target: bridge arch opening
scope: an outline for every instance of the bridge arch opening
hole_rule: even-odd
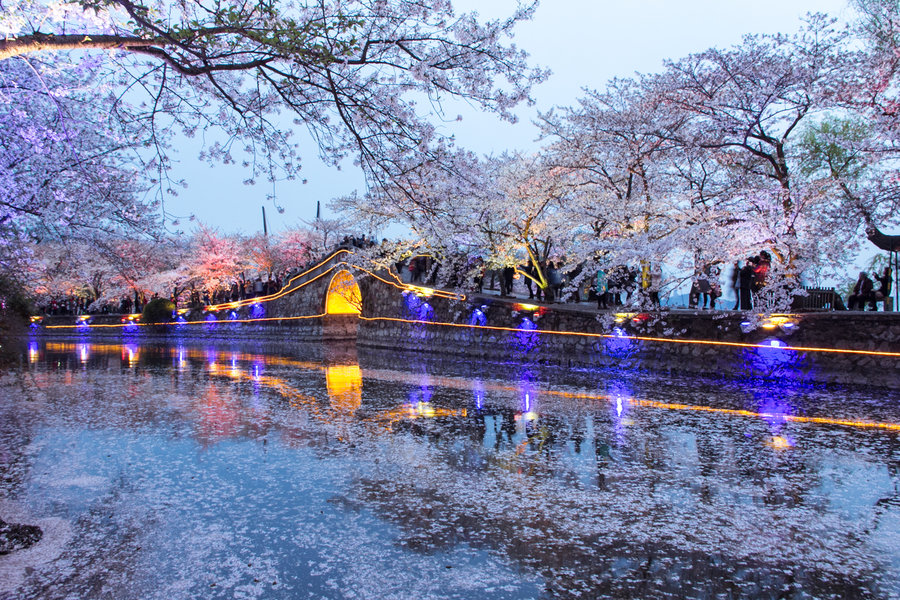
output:
[[[362,298],[360,289],[355,279],[349,270],[343,269],[335,274],[330,281],[326,295],[325,315],[361,315],[362,303]]]

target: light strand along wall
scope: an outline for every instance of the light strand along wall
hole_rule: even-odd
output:
[[[772,330],[744,327],[745,314],[725,312],[678,312],[622,316],[599,323],[595,314],[561,305],[527,307],[489,296],[459,297],[455,293],[403,285],[395,275],[374,272],[349,263],[350,252],[340,251],[293,279],[290,286],[272,296],[215,306],[205,314],[193,313],[170,329],[169,334],[206,337],[275,337],[297,340],[356,339],[359,346],[452,354],[496,361],[519,360],[610,367],[643,368],[800,379],[810,381],[852,381],[900,387],[900,314],[829,313],[804,315],[780,321]],[[353,315],[326,315],[326,297],[336,273],[348,269],[360,289],[360,320]],[[107,327],[111,335],[135,334],[120,324],[96,324],[97,328],[67,325],[69,332],[81,335]],[[66,333],[50,324],[45,333]],[[141,332],[149,328],[133,326]]]

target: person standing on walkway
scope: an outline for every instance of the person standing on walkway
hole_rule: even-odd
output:
[[[515,273],[515,267],[511,266],[505,266],[502,270],[500,283],[501,289],[501,297],[505,297],[512,296],[512,292]]]
[[[749,257],[746,261],[744,266],[739,273],[739,290],[740,310],[752,310],[752,294],[754,283],[754,268],[757,257]]]
[[[658,262],[655,262],[650,266],[648,292],[650,302],[653,308],[658,309],[662,306],[661,305],[659,294],[662,286],[662,282],[663,278],[661,266]]]
[[[707,309],[707,307],[711,310],[715,309],[716,300],[721,294],[721,290],[719,282],[719,268],[714,265],[706,265],[702,274],[701,284],[706,284],[701,286],[703,298],[703,310]]]
[[[735,297],[735,302],[732,310],[738,310],[740,307],[740,272],[741,270],[740,261],[735,261],[732,266],[732,270],[730,275],[731,287]]]
[[[524,283],[528,291],[529,299],[534,299],[533,279],[532,278],[536,276],[536,272],[530,261],[529,262],[519,267],[519,269],[523,275]]]
[[[595,288],[599,310],[603,310],[608,309],[608,286],[607,275],[603,269],[597,271],[596,286]]]
[[[548,287],[545,293],[547,302],[553,302],[558,299],[559,289],[561,287],[562,279],[559,271],[553,261],[549,261],[547,267],[547,275]]]

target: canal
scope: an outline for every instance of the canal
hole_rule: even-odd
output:
[[[760,381],[608,370],[576,370],[518,362],[486,364],[335,346],[240,343],[124,343],[33,340],[0,378],[0,519],[42,527],[40,543],[0,556],[0,598],[498,598],[900,598],[900,405],[894,394],[879,388],[823,386],[783,379]]]

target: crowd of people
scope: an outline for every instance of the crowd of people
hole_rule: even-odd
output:
[[[506,298],[513,295],[513,282],[521,278],[527,298],[545,302],[567,301],[574,302],[585,301],[596,302],[597,308],[603,310],[634,305],[636,296],[641,307],[660,308],[660,294],[664,281],[660,263],[643,263],[639,266],[619,266],[597,272],[592,286],[573,286],[573,281],[583,280],[580,266],[563,274],[564,261],[545,261],[540,264],[548,286],[540,288],[535,282],[538,278],[537,269],[529,264],[495,270],[476,278],[476,290],[481,291],[483,281],[490,281],[489,288],[495,289],[495,280],[499,281],[499,295]],[[770,275],[772,256],[766,250],[733,264],[730,275],[730,288],[734,296],[733,310],[751,310],[762,307]],[[874,281],[862,272],[845,304],[839,292],[834,292],[830,308],[837,310],[878,310],[877,302],[885,302],[885,311],[891,307],[892,270],[886,266],[881,275],[874,275]],[[725,295],[720,281],[721,270],[718,264],[710,264],[699,269],[693,276],[687,298],[687,309],[713,310],[722,307],[716,303]]]
[[[192,308],[198,308],[205,306],[239,301],[273,294],[281,289],[283,281],[291,276],[291,271],[286,270],[280,273],[270,274],[265,280],[260,276],[253,278],[238,277],[232,280],[230,284],[225,284],[209,289],[196,290],[193,286],[187,296],[187,307]],[[181,297],[172,299],[176,305],[180,304]]]

